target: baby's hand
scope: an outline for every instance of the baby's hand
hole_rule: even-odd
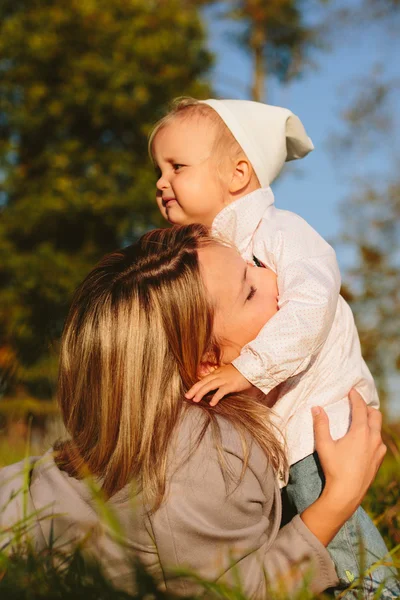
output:
[[[192,387],[185,395],[186,399],[191,399],[195,402],[199,402],[206,394],[212,390],[217,390],[210,402],[210,406],[214,406],[226,395],[233,392],[240,392],[251,388],[252,384],[232,365],[231,364],[219,367],[196,383]]]

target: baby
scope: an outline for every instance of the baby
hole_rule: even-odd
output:
[[[157,200],[162,215],[172,224],[201,223],[209,227],[213,234],[235,244],[244,259],[273,270],[277,274],[279,311],[264,326],[255,340],[245,346],[232,364],[220,367],[204,377],[185,396],[198,402],[211,390],[217,390],[210,404],[215,404],[228,393],[243,391],[255,386],[266,394],[276,389],[274,408],[275,419],[286,440],[290,469],[289,475],[281,474],[282,484],[293,508],[300,513],[320,495],[323,485],[314,443],[311,407],[323,406],[328,415],[332,437],[336,440],[347,432],[350,421],[348,392],[354,386],[371,406],[378,407],[379,403],[373,379],[361,355],[360,345],[351,310],[340,294],[340,275],[334,251],[302,218],[290,212],[276,209],[270,185],[287,161],[304,157],[314,148],[299,119],[288,110],[250,101],[185,99],[175,103],[173,108],[154,128],[149,141],[150,154],[158,171]],[[346,587],[360,576],[358,555],[360,535],[366,548],[362,563],[365,569],[388,553],[379,533],[364,511],[360,507],[329,545],[342,586]],[[386,581],[381,598],[390,599],[400,597],[400,587],[395,580],[393,568],[379,566],[363,582],[364,598],[371,598],[382,582]],[[353,598],[353,592],[348,592],[345,597]]]

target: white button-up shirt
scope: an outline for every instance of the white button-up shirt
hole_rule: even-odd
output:
[[[309,224],[296,214],[275,208],[272,190],[266,187],[243,197],[224,208],[215,218],[212,227],[212,234],[234,243],[245,260],[252,260],[253,255],[276,273],[279,295],[278,303],[279,311],[266,324],[255,339],[244,347],[239,357],[232,364],[254,385],[266,393],[279,385],[278,399],[273,408],[274,419],[286,438],[290,465],[315,451],[311,405],[322,405],[328,414],[332,436],[337,439],[346,433],[350,422],[349,391],[353,386],[360,392],[368,404],[377,407],[379,402],[373,379],[362,357],[359,340],[351,309],[340,295],[341,278],[334,250]]]

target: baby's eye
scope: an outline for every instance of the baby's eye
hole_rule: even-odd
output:
[[[175,172],[181,170],[184,165],[180,164],[173,164],[173,168]]]
[[[251,300],[254,296],[257,290],[254,286],[251,286],[250,288],[250,292],[247,297],[246,299],[247,301]]]

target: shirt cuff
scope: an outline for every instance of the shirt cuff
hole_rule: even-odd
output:
[[[257,368],[257,361],[254,355],[250,355],[243,353],[233,361],[232,364],[250,383],[262,391],[266,395],[280,383],[276,381],[271,377],[266,375],[266,370],[263,366],[262,370]]]
[[[296,515],[286,527],[293,527],[296,532],[312,550],[312,555],[316,563],[316,571],[311,582],[311,588],[314,593],[319,593],[331,587],[335,587],[339,584],[339,580],[336,571],[334,563],[327,549],[309,529],[302,520],[300,515]]]

